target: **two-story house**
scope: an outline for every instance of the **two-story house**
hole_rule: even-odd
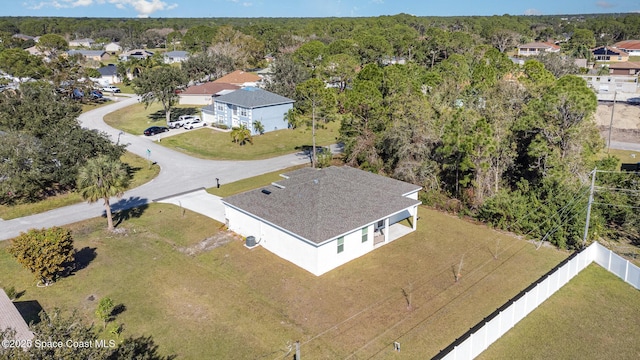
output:
[[[243,125],[250,129],[253,134],[257,134],[255,127],[256,122],[260,122],[265,132],[289,128],[284,116],[293,106],[294,100],[254,87],[245,87],[226,94],[213,98],[213,104],[202,109],[202,113],[203,121],[209,124],[215,124],[224,125],[229,128],[238,127]]]

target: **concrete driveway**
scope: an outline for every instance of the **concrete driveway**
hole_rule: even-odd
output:
[[[154,200],[157,202],[171,204],[205,215],[224,224],[225,222],[225,211],[220,197],[207,193],[204,188],[194,190],[185,193]]]

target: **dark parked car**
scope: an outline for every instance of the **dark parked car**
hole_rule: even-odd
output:
[[[629,104],[636,105],[640,105],[640,97],[633,97],[635,98],[630,98],[625,101]]]
[[[90,97],[93,99],[99,99],[103,98],[103,95],[101,91],[99,90],[95,90],[95,89],[90,92]]]
[[[169,131],[169,128],[161,126],[153,126],[144,130],[144,135],[148,136],[152,136],[163,132]]]

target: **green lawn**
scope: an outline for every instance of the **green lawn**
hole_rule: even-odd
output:
[[[147,109],[142,102],[134,105],[118,110],[108,114],[104,117],[104,121],[109,125],[113,127],[135,135],[142,135],[144,130],[151,126],[166,126],[166,120],[164,111],[159,103],[153,103]],[[187,114],[196,114],[200,112],[199,107],[187,106],[179,106],[172,110],[172,118],[176,118],[180,115]]]
[[[308,167],[308,165],[299,165],[276,171],[241,180],[228,184],[222,184],[220,188],[213,187],[206,190],[207,192],[220,197],[225,197],[254,189],[259,187],[264,186],[283,179],[280,175],[304,167]]]
[[[79,194],[75,192],[64,193],[35,203],[23,204],[13,205],[15,206],[0,205],[0,219],[8,220],[44,212],[50,210],[82,202],[83,200]],[[160,169],[158,165],[153,165],[150,167],[147,160],[127,151],[121,158],[124,163],[128,164],[133,176],[129,188],[131,189],[139,186],[147,182],[156,177],[159,173]]]
[[[230,160],[249,160],[270,158],[298,151],[304,147],[312,145],[311,129],[303,127],[294,130],[286,129],[270,132],[253,137],[253,144],[239,145],[232,142],[230,133],[218,131],[211,128],[202,128],[162,139],[163,145],[195,157],[207,159]],[[319,129],[316,133],[316,145],[321,146],[329,145],[337,142],[339,126],[338,122],[328,123],[325,129]]]
[[[477,358],[482,359],[640,359],[640,344],[636,335],[640,333],[640,295],[638,291],[598,265],[591,264],[555,294],[536,309]]]
[[[192,156],[205,159],[226,160],[248,160],[269,158],[295,152],[306,146],[310,146],[312,142],[311,129],[304,126],[295,130],[285,129],[266,133],[262,135],[253,137],[253,145],[249,144],[241,146],[232,142],[230,134],[207,127],[164,138],[160,144]],[[155,103],[145,110],[144,104],[137,104],[114,112],[105,116],[105,122],[111,126],[132,134],[141,135],[146,128],[153,125],[166,126],[164,114],[159,104]],[[339,122],[332,122],[317,130],[316,135],[317,146],[323,146],[336,143],[339,135]],[[179,106],[172,111],[172,118],[176,118],[181,114],[199,114],[200,108],[189,106]]]
[[[94,249],[96,256],[87,267],[47,288],[35,288],[33,276],[2,250],[7,244],[0,244],[0,273],[12,275],[0,277],[0,287],[15,286],[18,291],[26,291],[20,301],[35,300],[47,311],[57,306],[67,311],[76,308],[89,321],[96,321],[94,313],[99,298],[107,296],[127,307],[115,322],[125,324],[125,336],[152,335],[163,353],[174,354],[187,359],[212,358],[283,358],[292,343],[300,339],[304,358],[344,358],[352,354],[359,358],[395,356],[390,345],[394,340],[401,341],[406,358],[427,358],[435,355],[466,330],[566,257],[567,253],[544,247],[536,251],[534,245],[457,218],[422,207],[417,231],[318,278],[261,248],[246,250],[241,239],[225,231],[221,223],[172,205],[152,204],[142,210],[127,212],[119,234],[107,233],[104,217],[71,225],[77,249]],[[460,281],[454,282],[453,270],[462,259],[464,264]],[[412,309],[408,310],[403,288],[411,299]],[[495,248],[500,249],[495,259]]]

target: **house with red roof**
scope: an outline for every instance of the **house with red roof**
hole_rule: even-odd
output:
[[[236,70],[214,81],[216,83],[224,83],[233,84],[242,87],[248,87],[246,86],[255,87],[261,83],[262,79],[260,76],[254,73],[240,70]]]
[[[621,41],[614,44],[613,47],[621,50],[625,52],[631,56],[640,56],[640,40],[623,40],[625,41]]]
[[[518,46],[518,56],[535,56],[545,52],[555,53],[559,52],[561,48],[557,45],[552,43],[544,42],[534,42],[530,43],[523,44]]]

